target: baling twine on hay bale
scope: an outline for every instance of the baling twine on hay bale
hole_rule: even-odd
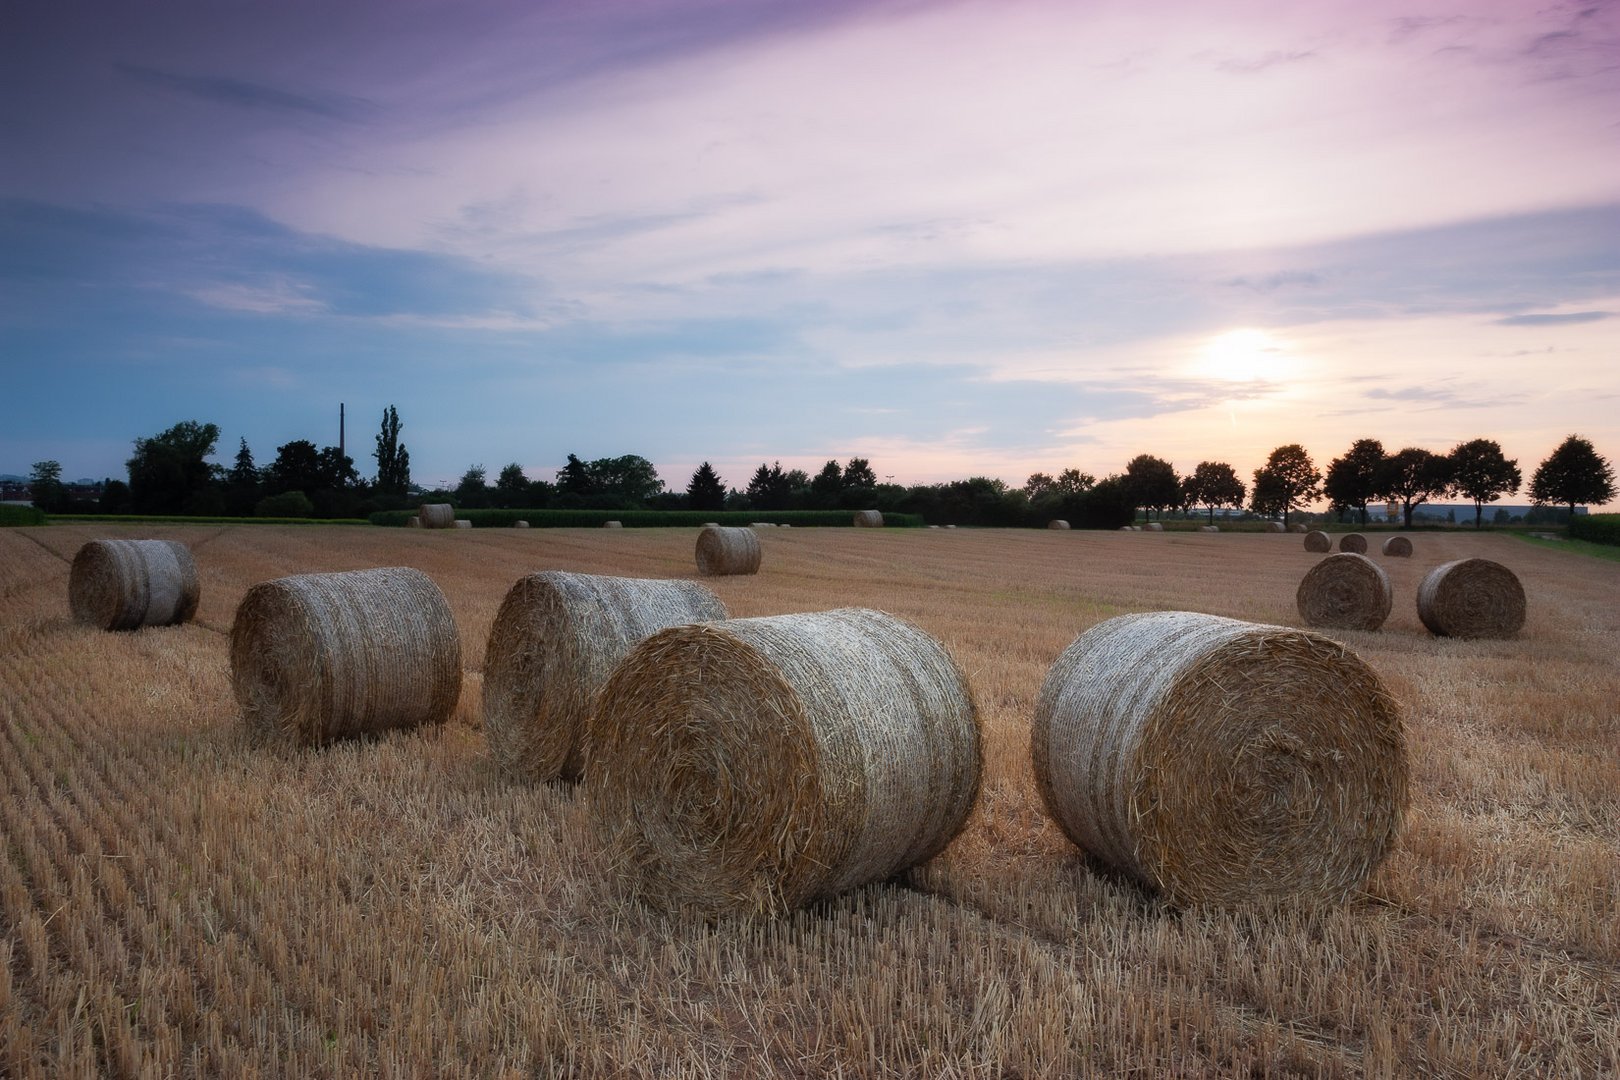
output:
[[[1043,685],[1031,739],[1037,785],[1053,817],[1079,847],[1179,901],[1242,905],[1294,897],[1312,901],[1339,901],[1359,886],[1387,854],[1397,835],[1407,803],[1408,763],[1399,709],[1372,669],[1342,646],[1318,634],[1188,612],[1157,612],[1112,618],[1083,633],[1057,660]]]
[[[758,536],[753,529],[712,526],[702,530],[697,538],[695,555],[698,572],[704,576],[747,575],[757,573],[761,564],[762,550]]]
[[[1410,557],[1413,552],[1413,546],[1409,538],[1399,535],[1389,537],[1383,542],[1381,550],[1383,555],[1391,557]]]
[[[437,504],[422,504],[419,508],[418,517],[423,528],[455,528],[455,509],[453,505],[445,503]]]
[[[1049,521],[1046,527],[1050,530],[1070,530],[1071,527],[1068,521],[1061,519],[1054,519]]]
[[[717,914],[778,912],[898,873],[937,855],[963,828],[977,793],[982,761],[980,730],[965,678],[940,643],[909,623],[875,610],[841,609],[669,628],[630,652],[604,687],[592,723],[586,781],[596,825],[632,890],[663,903]]]
[[[1317,530],[1307,532],[1304,536],[1303,544],[1306,551],[1314,553],[1325,553],[1332,550],[1332,541],[1327,533]]]
[[[1442,564],[1429,572],[1419,586],[1417,603],[1420,620],[1433,634],[1462,638],[1509,638],[1520,630],[1525,620],[1526,602],[1524,590],[1516,575],[1504,565],[1481,558],[1470,558]]]
[[[1358,533],[1348,533],[1340,537],[1339,548],[1341,552],[1360,554],[1365,554],[1368,547],[1366,537]]]
[[[443,723],[452,713],[460,694],[462,674],[459,636],[447,601],[432,580],[414,568],[392,567],[367,570],[290,576],[253,585],[237,609],[230,640],[230,662],[235,695],[250,733],[262,741],[312,746],[351,736]]]
[[[578,779],[585,761],[582,740],[596,693],[616,665],[633,646],[655,632],[675,625],[726,618],[725,606],[706,586],[692,581],[636,579],[548,571],[525,576],[510,588],[494,621],[487,644],[483,690],[483,721],[493,756],[512,775],[532,780]]]
[[[80,547],[71,565],[68,590],[70,611],[76,621],[108,630],[132,630],[144,626],[161,626],[185,623],[193,617],[201,595],[195,560],[186,545],[171,540],[91,540]]]
[[[1300,615],[1307,625],[1314,627],[1371,631],[1379,628],[1389,616],[1393,599],[1391,585],[1383,569],[1363,555],[1352,553],[1338,553],[1318,562],[1303,576],[1296,594],[1296,604]]]
[[[879,511],[874,509],[858,511],[854,516],[853,523],[856,527],[863,527],[876,528],[883,527],[883,514]]]

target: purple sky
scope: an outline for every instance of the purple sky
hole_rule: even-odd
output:
[[[646,455],[676,488],[704,458],[738,487],[764,458],[806,468],[860,454],[899,483],[1077,467],[1101,475],[1148,451],[1189,472],[1200,459],[1227,460],[1246,475],[1279,443],[1301,441],[1323,465],[1361,436],[1442,451],[1467,438],[1495,437],[1527,474],[1571,431],[1620,461],[1620,7],[1613,3],[942,3],[208,3],[51,3],[8,8],[0,38],[0,344],[7,422],[0,430],[0,473],[55,457],[69,477],[121,475],[131,440],[187,418],[218,423],[224,461],[244,436],[262,465],[292,438],[335,443],[337,402],[348,403],[350,447],[363,474],[383,407],[398,405],[418,481],[452,481],[473,462],[549,478],[566,456]]]

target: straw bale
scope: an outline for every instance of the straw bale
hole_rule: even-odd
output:
[[[180,542],[161,540],[92,540],[80,547],[72,563],[69,578],[69,606],[75,620],[107,630],[132,630],[144,626],[160,626],[184,623],[192,618],[199,602],[200,588],[195,562],[189,549]]]
[[[1371,668],[1337,643],[1315,633],[1188,612],[1152,612],[1108,619],[1082,634],[1053,665],[1041,692],[1032,737],[1033,763],[1039,789],[1052,816],[1079,847],[1177,901],[1240,905],[1294,898],[1332,903],[1355,890],[1390,851],[1407,805],[1408,762],[1399,708]]]
[[[1396,535],[1387,538],[1382,545],[1382,554],[1391,557],[1410,557],[1413,552],[1413,545],[1408,537],[1400,535]]]
[[[699,573],[704,576],[747,575],[758,573],[762,555],[759,538],[753,529],[712,526],[702,530],[697,540],[695,556]]]
[[[512,524],[512,528],[524,529],[531,528],[531,524],[529,521],[522,519],[517,519]]]
[[[854,516],[853,523],[856,527],[878,528],[883,526],[883,516],[880,511],[874,509],[858,511]]]
[[[1303,534],[1309,531],[1308,526],[1302,523],[1295,522],[1290,524],[1287,528],[1288,533]]]
[[[1420,620],[1435,635],[1465,638],[1509,638],[1520,630],[1525,620],[1526,602],[1524,590],[1516,575],[1504,565],[1481,558],[1470,558],[1441,564],[1426,575],[1419,587],[1417,603]]]
[[[726,618],[725,607],[708,587],[693,581],[633,579],[549,571],[524,576],[510,588],[494,621],[487,644],[483,691],[483,722],[493,755],[508,772],[530,780],[577,779],[583,766],[582,738],[597,690],[623,656],[645,637],[673,625]]]
[[[1203,525],[1205,526],[1200,526],[1198,531],[1206,533],[1216,533],[1220,532],[1220,527],[1213,525]]]
[[[423,504],[419,507],[418,516],[424,528],[454,528],[455,510],[453,505],[446,503],[438,504]]]
[[[1341,629],[1376,631],[1390,615],[1393,596],[1389,580],[1383,569],[1361,554],[1345,552],[1333,555],[1317,563],[1304,576],[1295,595],[1300,616],[1308,626]]]
[[[767,529],[775,527],[773,522],[752,522],[749,527],[753,529]]]
[[[456,519],[454,522],[454,528],[461,529],[471,529],[473,526],[471,521],[467,519]]]
[[[1049,521],[1046,527],[1050,530],[1069,530],[1071,527],[1068,521],[1061,519],[1054,519]]]
[[[957,528],[956,524],[948,524],[942,527],[948,530],[953,530]]]
[[[1330,536],[1325,532],[1318,530],[1307,531],[1304,537],[1303,544],[1306,551],[1314,553],[1325,553],[1332,551],[1332,541]]]
[[[1346,553],[1365,554],[1368,548],[1367,539],[1360,533],[1348,533],[1340,537],[1339,544],[1339,550]]]
[[[632,890],[662,903],[713,913],[778,912],[894,875],[937,855],[961,830],[975,800],[982,766],[981,733],[966,680],[942,644],[912,625],[880,611],[843,609],[679,627],[661,632],[632,650],[603,688],[591,727],[588,779],[592,816]]]
[[[619,529],[623,527],[622,522],[618,520],[608,520],[603,523],[602,527],[608,529]]]
[[[367,570],[290,576],[254,585],[238,606],[229,642],[233,688],[249,732],[259,740],[305,746],[321,745],[340,738],[441,723],[451,715],[459,697],[462,677],[460,639],[447,601],[432,579],[412,568],[394,567]]]
[[[419,528],[423,527],[423,523],[420,517],[414,515],[407,519],[405,523],[407,527],[415,528]]]
[[[1270,533],[1283,533],[1287,531],[1285,527],[1281,522],[1275,521],[1268,521],[1266,524],[1266,531]]]
[[[1162,524],[1158,522],[1151,522],[1145,524],[1142,528],[1146,531],[1162,532],[1163,528]]]

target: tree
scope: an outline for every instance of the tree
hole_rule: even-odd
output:
[[[756,509],[777,510],[786,509],[791,487],[790,480],[777,461],[771,467],[762,463],[751,478],[747,491],[751,506]]]
[[[291,491],[301,491],[307,496],[324,487],[321,453],[310,440],[294,440],[277,448],[277,456],[267,469],[268,478],[267,487],[272,495]]]
[[[1127,464],[1124,480],[1135,504],[1144,508],[1145,515],[1157,508],[1161,513],[1166,508],[1181,505],[1182,491],[1181,483],[1170,463],[1151,455],[1143,454],[1134,458]]]
[[[1568,506],[1571,518],[1578,504],[1598,505],[1608,501],[1615,496],[1615,472],[1609,461],[1597,453],[1592,443],[1579,435],[1571,434],[1538,467],[1532,478],[1529,491],[1533,502],[1539,505],[1559,504]]]
[[[1066,496],[1079,494],[1089,490],[1095,486],[1097,481],[1094,476],[1071,467],[1063,469],[1053,483],[1054,489],[1059,493]]]
[[[373,456],[378,464],[374,486],[379,493],[401,497],[405,495],[411,483],[408,449],[398,440],[401,426],[395,406],[391,405],[385,409]]]
[[[583,496],[591,494],[595,491],[594,482],[590,468],[574,454],[569,453],[564,467],[556,473],[556,485],[559,493]]]
[[[56,460],[46,460],[33,463],[29,484],[32,503],[38,509],[46,513],[59,513],[68,502],[67,492],[61,481],[62,466]]]
[[[1049,494],[1056,494],[1056,481],[1052,476],[1043,472],[1035,472],[1028,477],[1022,489],[1029,500],[1033,502]]]
[[[1230,464],[1222,462],[1199,462],[1193,473],[1183,480],[1183,493],[1185,504],[1190,507],[1201,505],[1208,507],[1210,524],[1214,523],[1214,512],[1217,507],[1242,507],[1246,492],[1246,487]]]
[[[255,465],[252,453],[244,438],[239,438],[239,449],[234,462],[225,479],[225,497],[227,512],[235,516],[250,516],[262,495],[260,473]]]
[[[1343,457],[1333,459],[1327,470],[1323,487],[1325,495],[1336,508],[1353,508],[1358,510],[1361,524],[1367,524],[1367,504],[1379,496],[1379,479],[1385,456],[1383,445],[1378,439],[1362,439],[1354,442]]]
[[[598,459],[588,463],[587,468],[593,491],[618,497],[629,504],[642,504],[662,491],[665,486],[652,463],[644,457],[632,454],[613,458]]]
[[[845,484],[845,480],[842,469],[836,460],[829,460],[809,483],[811,493],[817,505],[826,508],[836,508]]]
[[[1257,513],[1268,516],[1281,514],[1284,526],[1288,525],[1290,512],[1306,505],[1320,495],[1321,474],[1315,467],[1306,451],[1298,444],[1287,444],[1272,451],[1263,467],[1255,471],[1251,493],[1251,507]]]
[[[1476,439],[1456,445],[1448,455],[1451,490],[1474,501],[1476,513],[1476,530],[1482,526],[1483,505],[1517,490],[1522,482],[1522,476],[1515,460],[1506,459],[1497,441],[1486,439]]]
[[[127,483],[118,479],[104,478],[98,509],[103,514],[122,514],[130,511],[130,495]]]
[[[153,437],[134,439],[134,455],[126,462],[133,510],[145,514],[179,514],[211,488],[215,478],[215,468],[205,460],[213,454],[219,434],[217,425],[185,420]]]
[[[494,505],[503,508],[515,508],[525,506],[529,501],[530,483],[520,464],[513,462],[503,467],[498,476],[494,489]]]
[[[1451,487],[1447,458],[1422,448],[1408,447],[1385,459],[1379,474],[1378,494],[1382,497],[1402,503],[1404,528],[1411,528],[1414,507],[1446,492]]]
[[[726,489],[722,480],[708,462],[704,461],[694,472],[686,489],[690,508],[694,510],[712,511],[724,509],[726,497]]]
[[[319,481],[319,490],[329,490],[342,491],[357,487],[361,484],[359,475],[353,464],[353,459],[338,448],[328,446],[321,449],[318,455],[317,473]]]
[[[845,465],[843,477],[843,485],[845,489],[874,489],[878,486],[877,478],[867,458],[851,457]]]
[[[485,468],[482,464],[473,464],[467,469],[458,482],[455,493],[458,506],[468,508],[482,508],[488,505],[488,491]]]

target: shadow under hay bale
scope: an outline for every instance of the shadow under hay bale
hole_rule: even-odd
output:
[[[1308,532],[1304,535],[1303,544],[1305,550],[1314,553],[1325,553],[1332,550],[1332,542],[1327,533],[1318,530]]]
[[[697,569],[702,576],[748,575],[757,573],[761,565],[762,551],[758,536],[753,529],[712,526],[702,530],[697,538],[695,554]]]
[[[186,623],[194,616],[201,593],[194,557],[185,545],[176,541],[106,539],[86,542],[75,555],[69,575],[69,606],[75,621],[113,631]]]
[[[854,515],[853,524],[857,527],[878,528],[883,527],[884,522],[882,513],[877,510],[861,510]]]
[[[1362,534],[1356,533],[1343,534],[1339,541],[1339,550],[1344,553],[1365,554],[1368,548],[1367,540]]]
[[[1341,553],[1330,556],[1314,565],[1302,578],[1296,594],[1296,604],[1303,622],[1312,627],[1373,631],[1381,627],[1391,613],[1393,598],[1391,585],[1383,569],[1364,556],[1356,553]]]
[[[1481,558],[1471,558],[1445,563],[1431,570],[1420,583],[1417,599],[1418,614],[1424,625],[1435,635],[1463,638],[1510,638],[1521,629],[1525,621],[1526,599],[1521,583],[1513,572],[1499,563]]]
[[[1383,555],[1391,557],[1411,557],[1413,550],[1413,545],[1408,537],[1397,535],[1389,537],[1383,542],[1381,550]]]
[[[483,697],[485,728],[493,756],[509,774],[529,780],[578,779],[584,764],[583,738],[597,690],[628,651],[647,636],[671,626],[726,618],[726,608],[708,587],[692,581],[636,579],[548,571],[525,576],[510,588],[494,621],[486,649]]]
[[[941,644],[909,623],[870,609],[845,609],[672,628],[648,639],[629,654],[604,687],[591,729],[587,782],[594,821],[632,889],[655,902],[717,914],[785,911],[866,883],[886,879],[939,853],[963,828],[976,796],[981,769],[981,735],[965,678]]]
[[[1111,618],[1082,634],[1053,665],[1042,688],[1031,738],[1037,786],[1054,818],[1077,845],[1179,901],[1240,905],[1292,898],[1336,903],[1358,887],[1387,854],[1398,833],[1407,803],[1408,762],[1399,709],[1371,668],[1341,646],[1315,633],[1188,612],[1156,612]]]
[[[433,581],[416,569],[393,567],[358,571],[290,576],[253,585],[238,607],[230,636],[230,663],[234,692],[249,731],[258,740],[313,747],[346,737],[442,723],[452,714],[459,696],[462,678],[460,640],[448,603]]]
[[[419,507],[418,518],[423,528],[438,528],[447,529],[455,527],[455,507],[450,504],[423,504]]]

